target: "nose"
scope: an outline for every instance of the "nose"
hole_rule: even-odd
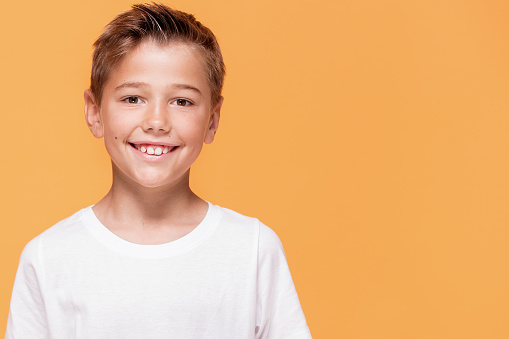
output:
[[[169,113],[166,106],[162,103],[153,103],[153,105],[149,105],[146,110],[142,128],[147,132],[165,133],[170,131],[171,127]]]

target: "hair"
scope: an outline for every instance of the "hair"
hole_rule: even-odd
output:
[[[193,15],[180,11],[172,9],[162,4],[153,3],[151,4],[134,4],[130,10],[120,14],[107,25],[99,38],[95,41],[94,46],[90,87],[96,104],[101,105],[103,88],[111,73],[119,64],[128,53],[145,41],[150,40],[162,45],[174,42],[188,43],[197,46],[202,52],[205,58],[207,76],[211,92],[211,99],[213,106],[220,101],[225,74],[225,67],[219,45],[216,38],[210,29],[201,24]]]

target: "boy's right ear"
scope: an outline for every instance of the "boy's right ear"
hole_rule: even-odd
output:
[[[103,137],[103,127],[101,119],[99,106],[95,102],[95,100],[92,91],[88,89],[84,91],[85,110],[84,108],[85,114],[85,118],[88,126],[93,135],[97,138]]]

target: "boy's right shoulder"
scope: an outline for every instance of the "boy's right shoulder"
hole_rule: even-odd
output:
[[[78,211],[72,215],[58,222],[40,234],[38,237],[41,237],[45,239],[55,237],[62,238],[60,237],[74,236],[77,232],[79,233],[84,228],[83,215],[92,207],[88,207]]]
[[[86,233],[86,226],[83,220],[83,217],[87,210],[92,208],[91,207],[87,207],[62,220],[50,227],[34,238],[26,245],[24,252],[31,252],[41,247],[57,249],[57,248],[71,246],[81,239]]]

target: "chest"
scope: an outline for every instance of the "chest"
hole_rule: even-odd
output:
[[[87,334],[97,337],[98,333],[122,333],[130,328],[124,337],[128,338],[137,331],[142,331],[136,335],[144,337],[154,329],[177,335],[181,331],[196,331],[203,334],[214,328],[213,332],[231,330],[232,320],[237,319],[236,325],[246,329],[253,326],[256,310],[256,254],[246,250],[232,252],[220,249],[216,251],[204,251],[163,259],[150,259],[128,258],[111,254],[103,254],[93,260],[79,259],[71,260],[48,280],[47,292],[54,295],[49,298],[54,304],[49,307],[56,322],[73,323],[73,331],[98,331]]]

